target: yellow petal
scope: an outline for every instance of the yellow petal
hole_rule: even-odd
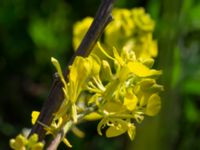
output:
[[[122,67],[124,65],[124,61],[123,60],[120,56],[116,48],[114,46],[113,49],[113,53],[115,58]]]
[[[40,113],[39,111],[32,111],[32,115],[31,113],[32,120],[31,121],[33,125],[35,124],[38,117]]]
[[[101,129],[104,128],[107,121],[107,118],[103,118],[98,124],[97,126],[97,130],[98,134],[102,136],[102,134]]]
[[[136,94],[131,93],[127,93],[124,100],[124,105],[125,105],[127,109],[131,111],[135,109],[137,105],[138,99],[135,95]]]
[[[15,149],[15,139],[10,139],[9,144],[9,146],[13,149]]]
[[[151,56],[156,57],[158,54],[158,50],[157,41],[152,41],[150,46],[150,50]]]
[[[114,61],[116,60],[106,52],[106,49],[105,51],[103,47],[102,47],[100,42],[98,42],[97,45],[99,49],[99,51],[100,49],[102,53],[108,58]]]
[[[89,121],[98,120],[102,118],[102,117],[99,113],[93,112],[89,114],[84,117],[84,119]]]
[[[32,146],[31,150],[43,150],[44,144],[42,142],[38,142],[38,143],[33,146]]]
[[[64,78],[60,65],[58,61],[56,60],[58,59],[56,59],[52,57],[51,56],[51,61],[56,69],[59,75],[60,79],[62,82],[65,88],[67,89],[67,84]]]
[[[71,148],[72,148],[72,146],[69,141],[65,138],[62,140],[65,145]]]
[[[130,139],[133,140],[135,137],[136,132],[136,128],[133,124],[129,123],[128,126],[128,131],[127,131]]]
[[[150,116],[154,116],[155,115],[160,111],[161,107],[161,102],[160,97],[156,94],[154,94],[151,96],[150,97],[147,104],[146,110],[146,114]]]
[[[9,145],[12,149],[17,150],[25,150],[25,147],[27,143],[27,139],[20,134],[14,139],[12,139],[9,141]]]
[[[113,79],[113,75],[111,70],[111,66],[110,65],[107,61],[103,60],[102,63],[101,72],[100,73],[101,79],[105,81],[109,81]]]
[[[115,121],[114,119],[109,121],[110,123],[111,121],[112,126],[109,127],[106,131],[106,137],[115,137],[120,135],[124,133],[128,130],[128,125],[127,127],[128,123],[127,122],[120,119],[116,119]],[[112,124],[112,121],[116,123]]]
[[[28,140],[28,145],[31,146],[37,143],[38,139],[38,135],[36,134],[35,134],[31,135],[31,136]]]
[[[127,131],[127,127],[125,126],[120,128],[114,127],[116,126],[113,126],[109,127],[106,131],[106,137],[110,137],[108,138],[113,137],[115,137],[120,135],[126,132]]]
[[[80,138],[84,138],[85,137],[85,133],[75,126],[73,126],[72,131],[74,134]]]
[[[154,63],[154,59],[150,58],[148,58],[143,60],[142,59],[142,63],[146,66],[150,68],[152,67]]]
[[[160,75],[161,73],[161,71],[157,71],[157,70],[150,69],[141,63],[139,62],[129,62],[128,64],[128,68],[129,68],[131,72],[140,77],[146,77],[156,75]]]
[[[101,108],[104,109],[106,112],[111,113],[115,113],[125,110],[122,104],[121,103],[113,102],[108,102]]]
[[[87,85],[83,83],[87,82],[86,81],[89,77],[91,73],[92,69],[92,59],[91,57],[85,58],[78,56],[77,56],[74,61],[71,67],[70,66],[69,81],[69,96],[72,103],[75,103],[80,93],[83,88],[84,85]]]

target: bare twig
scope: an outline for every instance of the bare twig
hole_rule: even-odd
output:
[[[72,57],[68,64],[69,67],[73,62],[76,56],[88,56],[92,49],[103,32],[108,23],[112,20],[111,13],[112,7],[115,0],[102,0],[101,4],[95,16],[94,20],[76,52]],[[38,123],[38,122],[42,122],[44,124],[48,126],[50,126],[51,123],[53,119],[53,115],[56,111],[57,112],[63,101],[63,94],[61,88],[62,88],[62,84],[59,79],[54,79],[53,83],[51,87],[50,93],[41,110],[40,114],[38,118],[38,121],[33,127],[29,136],[33,134],[33,133],[37,133],[41,142],[44,139],[46,131],[44,129],[42,125]],[[69,71],[67,68],[64,72],[64,75],[67,81],[67,78]]]

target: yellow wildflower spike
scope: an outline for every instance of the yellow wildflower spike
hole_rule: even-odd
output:
[[[31,117],[32,117],[31,121],[32,123],[33,126],[35,124],[40,113],[39,111],[32,111]]]

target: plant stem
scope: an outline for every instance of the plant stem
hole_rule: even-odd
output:
[[[62,140],[65,134],[70,130],[73,125],[73,121],[71,119],[70,122],[69,120],[61,130],[55,137],[48,146],[47,149],[48,150],[56,150],[59,144]]]
[[[64,124],[61,130],[56,135],[49,145],[47,146],[47,150],[53,150],[57,149],[58,146],[63,139],[65,135],[69,132],[74,125],[81,123],[86,115],[97,110],[97,106],[91,106],[93,107],[86,108],[85,111],[78,115],[77,119],[78,121],[76,124],[72,121],[74,120],[70,120]]]
[[[112,7],[115,0],[102,0],[101,4],[95,16],[94,20],[76,52],[72,57],[68,64],[69,67],[73,62],[76,56],[88,56],[91,51],[95,45],[97,41],[102,34],[104,30],[108,23],[112,20],[111,13]],[[63,85],[62,84],[58,78],[57,78],[53,81],[49,95],[47,99],[44,103],[39,116],[36,123],[33,127],[29,136],[30,137],[33,133],[37,133],[40,141],[44,140],[45,134],[46,132],[41,124],[37,123],[39,122],[43,122],[42,123],[48,126],[50,126],[51,123],[53,119],[53,114],[58,110],[62,103],[64,99],[63,97],[63,93],[61,89]],[[67,77],[69,73],[69,71],[67,68],[64,72],[64,76],[67,81]]]

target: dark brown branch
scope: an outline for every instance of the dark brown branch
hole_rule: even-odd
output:
[[[68,64],[69,67],[73,62],[76,56],[88,56],[91,51],[99,38],[102,34],[104,30],[108,23],[112,20],[111,13],[112,7],[115,0],[102,0],[101,4],[95,16],[94,20],[76,52],[72,57]],[[33,133],[37,133],[41,142],[44,139],[46,131],[44,129],[42,125],[38,123],[38,122],[42,122],[44,124],[48,126],[50,125],[53,119],[53,115],[56,111],[57,112],[63,101],[63,94],[61,89],[62,85],[62,84],[58,79],[54,79],[53,83],[51,87],[50,93],[41,110],[41,112],[38,118],[38,121],[33,127],[29,136],[33,134]],[[69,71],[67,68],[64,72],[64,75],[66,79],[68,75]]]

